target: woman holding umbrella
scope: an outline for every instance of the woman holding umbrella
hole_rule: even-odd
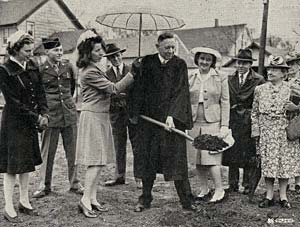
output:
[[[112,137],[112,131],[109,116],[110,101],[111,95],[119,93],[126,89],[133,81],[133,75],[129,73],[117,83],[114,83],[109,80],[103,70],[99,67],[99,63],[105,54],[106,48],[104,41],[101,36],[90,30],[88,30],[79,37],[77,48],[78,54],[77,66],[81,69],[80,78],[81,89],[83,98],[78,131],[76,162],[87,166],[85,177],[85,187],[83,196],[78,206],[79,210],[88,218],[95,218],[98,216],[95,211],[105,212],[108,208],[101,206],[96,197],[97,193],[97,186],[98,180],[102,167],[109,163],[114,162],[114,145]]]
[[[198,66],[198,70],[190,76],[189,80],[190,88],[190,96],[191,100],[194,125],[192,132],[192,137],[202,134],[218,135],[222,138],[226,137],[229,132],[228,128],[229,122],[229,92],[227,76],[220,74],[215,68],[217,60],[221,60],[221,56],[219,52],[213,49],[205,47],[197,47],[191,50],[195,54],[194,59],[195,64]],[[208,186],[207,172],[210,172],[215,185],[215,192],[210,202],[216,203],[222,201],[225,195],[225,192],[222,185],[221,174],[222,153],[215,154],[211,154],[206,150],[198,150],[196,160],[196,165],[199,175],[201,192],[196,198],[196,200],[205,200],[210,194]]]

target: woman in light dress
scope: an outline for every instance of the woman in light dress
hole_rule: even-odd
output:
[[[291,208],[286,192],[289,178],[294,176],[296,163],[295,156],[295,152],[299,152],[299,141],[290,141],[287,139],[286,128],[288,124],[288,120],[286,115],[286,111],[293,111],[300,108],[290,101],[291,90],[289,84],[284,81],[289,68],[281,56],[271,56],[269,60],[270,64],[266,67],[268,75],[268,82],[255,88],[255,94],[253,104],[253,109],[251,114],[252,124],[252,137],[257,139],[257,152],[261,159],[262,176],[265,178],[266,187],[267,191],[266,196],[259,204],[259,208],[266,208],[274,205],[274,182],[277,177],[279,182],[280,203],[283,208]]]
[[[215,69],[216,62],[222,58],[219,52],[213,49],[205,47],[198,47],[191,50],[195,54],[194,61],[198,68],[189,78],[190,90],[194,127],[189,134],[194,138],[200,134],[207,134],[220,136],[222,138],[226,137],[229,132],[228,128],[229,122],[229,92],[227,76],[222,74]],[[197,167],[200,183],[200,193],[196,198],[196,200],[207,200],[210,195],[210,192],[208,186],[208,171],[211,175],[215,186],[215,192],[209,202],[214,203],[220,202],[224,199],[225,193],[222,184],[221,173],[222,153],[212,155],[206,150],[198,150],[196,157],[196,169]]]
[[[85,187],[83,196],[78,206],[79,210],[88,218],[95,218],[99,215],[94,211],[102,212],[107,211],[106,207],[101,206],[97,199],[97,188],[98,180],[102,167],[109,163],[115,163],[114,153],[115,154],[112,136],[112,131],[109,117],[110,99],[111,95],[122,92],[134,81],[131,73],[128,73],[123,79],[116,83],[110,82],[103,70],[99,67],[99,63],[105,54],[105,44],[101,36],[90,30],[86,30],[79,39],[77,47],[78,55],[77,65],[81,71],[80,74],[80,80],[82,96],[82,104],[78,132],[76,163],[80,164],[84,164],[87,168],[85,176]]]

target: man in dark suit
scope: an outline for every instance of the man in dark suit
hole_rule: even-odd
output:
[[[42,39],[47,56],[46,62],[40,67],[43,83],[47,97],[47,101],[49,108],[49,124],[47,129],[42,133],[41,152],[43,163],[40,169],[41,180],[39,189],[34,193],[33,197],[38,198],[48,195],[51,191],[51,187],[53,166],[58,144],[59,136],[61,134],[68,164],[68,176],[70,184],[70,191],[79,194],[83,194],[83,186],[81,185],[77,175],[77,168],[75,164],[77,132],[77,113],[75,104],[72,98],[75,88],[76,75],[71,64],[68,62],[62,60],[63,50],[62,46],[58,38],[52,39]]]
[[[129,98],[128,95],[129,88],[126,92],[111,96],[110,117],[112,127],[113,137],[116,154],[116,167],[115,176],[114,180],[112,180],[105,182],[105,186],[113,186],[123,184],[125,184],[126,168],[126,156],[127,134],[127,130],[129,135],[129,139],[132,147],[133,153],[137,152],[137,138],[136,129],[134,125],[130,124],[129,120],[127,100]],[[123,63],[122,54],[127,49],[121,49],[115,44],[107,44],[107,50],[106,55],[112,66],[106,73],[110,81],[115,83],[119,81],[131,70],[130,66]],[[139,181],[136,177],[137,186],[139,187]]]
[[[264,83],[264,77],[258,74],[251,68],[252,64],[256,59],[252,59],[252,52],[249,48],[239,50],[238,55],[233,58],[236,62],[236,71],[233,75],[229,75],[228,79],[230,95],[230,123],[229,123],[235,142],[234,146],[228,150],[224,152],[223,159],[223,165],[229,166],[229,186],[228,192],[238,192],[239,188],[239,167],[244,169],[243,178],[244,194],[253,194],[260,178],[260,170],[257,170],[257,164],[255,160],[256,154],[256,149],[255,140],[251,138],[251,112],[255,87],[263,83]]]
[[[192,117],[189,90],[187,68],[185,61],[175,55],[176,42],[173,34],[169,33],[163,33],[158,38],[157,49],[159,53],[143,57],[140,68],[140,74],[137,78],[133,106],[131,110],[132,122],[137,122],[138,116],[142,114],[166,124],[165,129],[153,124],[140,119],[138,120],[141,130],[140,136],[141,144],[140,149],[135,158],[139,161],[137,176],[142,178],[143,191],[135,210],[137,212],[141,212],[146,208],[150,208],[152,200],[152,189],[157,173],[162,173],[166,181],[173,181],[183,209],[196,211],[196,207],[193,204],[193,198],[188,178],[188,174],[186,144],[185,138],[171,132],[171,128],[176,128],[183,131],[192,128]]]

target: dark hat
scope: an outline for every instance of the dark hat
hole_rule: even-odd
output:
[[[282,56],[276,56],[270,55],[268,59],[269,63],[270,64],[266,66],[267,70],[269,68],[284,68],[288,69],[292,67],[288,66],[286,62]]]
[[[252,62],[257,60],[255,59],[253,59],[252,56],[252,50],[248,48],[244,49],[240,49],[236,57],[233,57],[233,59],[243,61],[247,61]]]
[[[45,49],[51,49],[61,46],[61,44],[59,38],[42,38],[42,42]]]
[[[126,51],[125,47],[124,49],[120,49],[115,43],[110,43],[112,44],[107,44],[106,47],[106,54],[104,56],[108,57],[120,52],[122,53]]]

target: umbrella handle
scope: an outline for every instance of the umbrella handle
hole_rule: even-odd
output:
[[[152,118],[148,117],[144,115],[140,115],[141,118],[147,121],[157,125],[164,128],[168,127],[167,125],[163,123]],[[194,140],[193,138],[188,135],[184,132],[175,128],[170,128],[171,130],[172,131],[184,137],[188,140],[193,142]]]

